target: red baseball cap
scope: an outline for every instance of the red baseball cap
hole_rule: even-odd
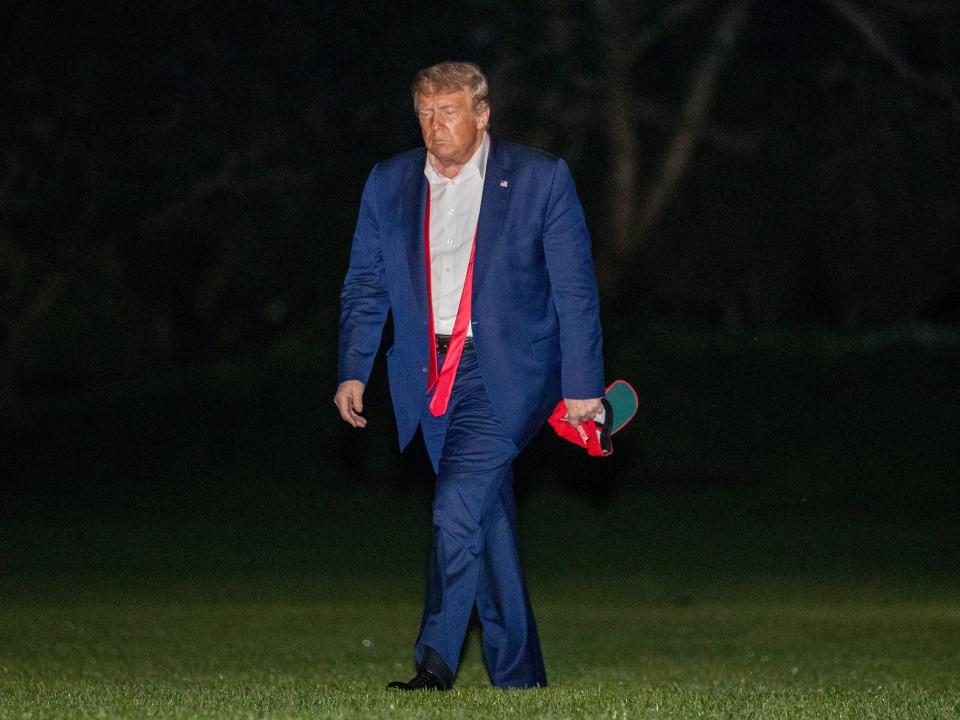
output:
[[[549,423],[558,436],[585,449],[590,456],[606,457],[613,453],[612,436],[626,425],[634,416],[638,407],[638,398],[636,392],[630,384],[623,380],[617,380],[607,387],[605,397],[601,398],[603,410],[596,418],[583,421],[575,428],[569,423],[565,401],[559,402],[548,419]]]
[[[555,408],[548,420],[549,424],[559,436],[585,449],[590,456],[606,456],[612,454],[613,450],[610,435],[606,430],[603,423],[593,419],[588,419],[580,422],[578,426],[574,427],[569,423],[565,404],[562,400]]]

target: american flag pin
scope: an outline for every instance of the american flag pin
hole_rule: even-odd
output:
[[[501,181],[500,182],[500,187],[505,188],[507,188],[509,184],[507,180],[503,180]]]

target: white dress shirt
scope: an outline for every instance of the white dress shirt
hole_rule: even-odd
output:
[[[480,145],[467,163],[454,178],[448,178],[435,171],[428,152],[424,173],[429,182],[431,198],[430,233],[431,284],[435,334],[440,335],[452,335],[470,257],[473,240],[479,217],[483,188],[483,181],[489,148],[489,136],[485,133]],[[472,327],[468,325],[467,335],[472,337]]]

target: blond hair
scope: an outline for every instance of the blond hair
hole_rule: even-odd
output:
[[[417,94],[429,95],[450,93],[466,88],[471,96],[472,108],[475,112],[485,105],[489,106],[489,89],[486,77],[476,64],[468,62],[445,61],[426,68],[417,73],[411,87],[411,95],[416,109]]]

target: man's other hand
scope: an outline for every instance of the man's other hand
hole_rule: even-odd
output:
[[[567,413],[566,421],[574,427],[578,427],[585,420],[592,419],[602,411],[602,405],[601,398],[594,398],[592,399],[564,399]]]
[[[339,385],[334,398],[334,403],[337,407],[343,420],[355,428],[364,428],[367,424],[367,420],[359,414],[363,412],[363,396],[365,385],[359,380],[346,380]]]

